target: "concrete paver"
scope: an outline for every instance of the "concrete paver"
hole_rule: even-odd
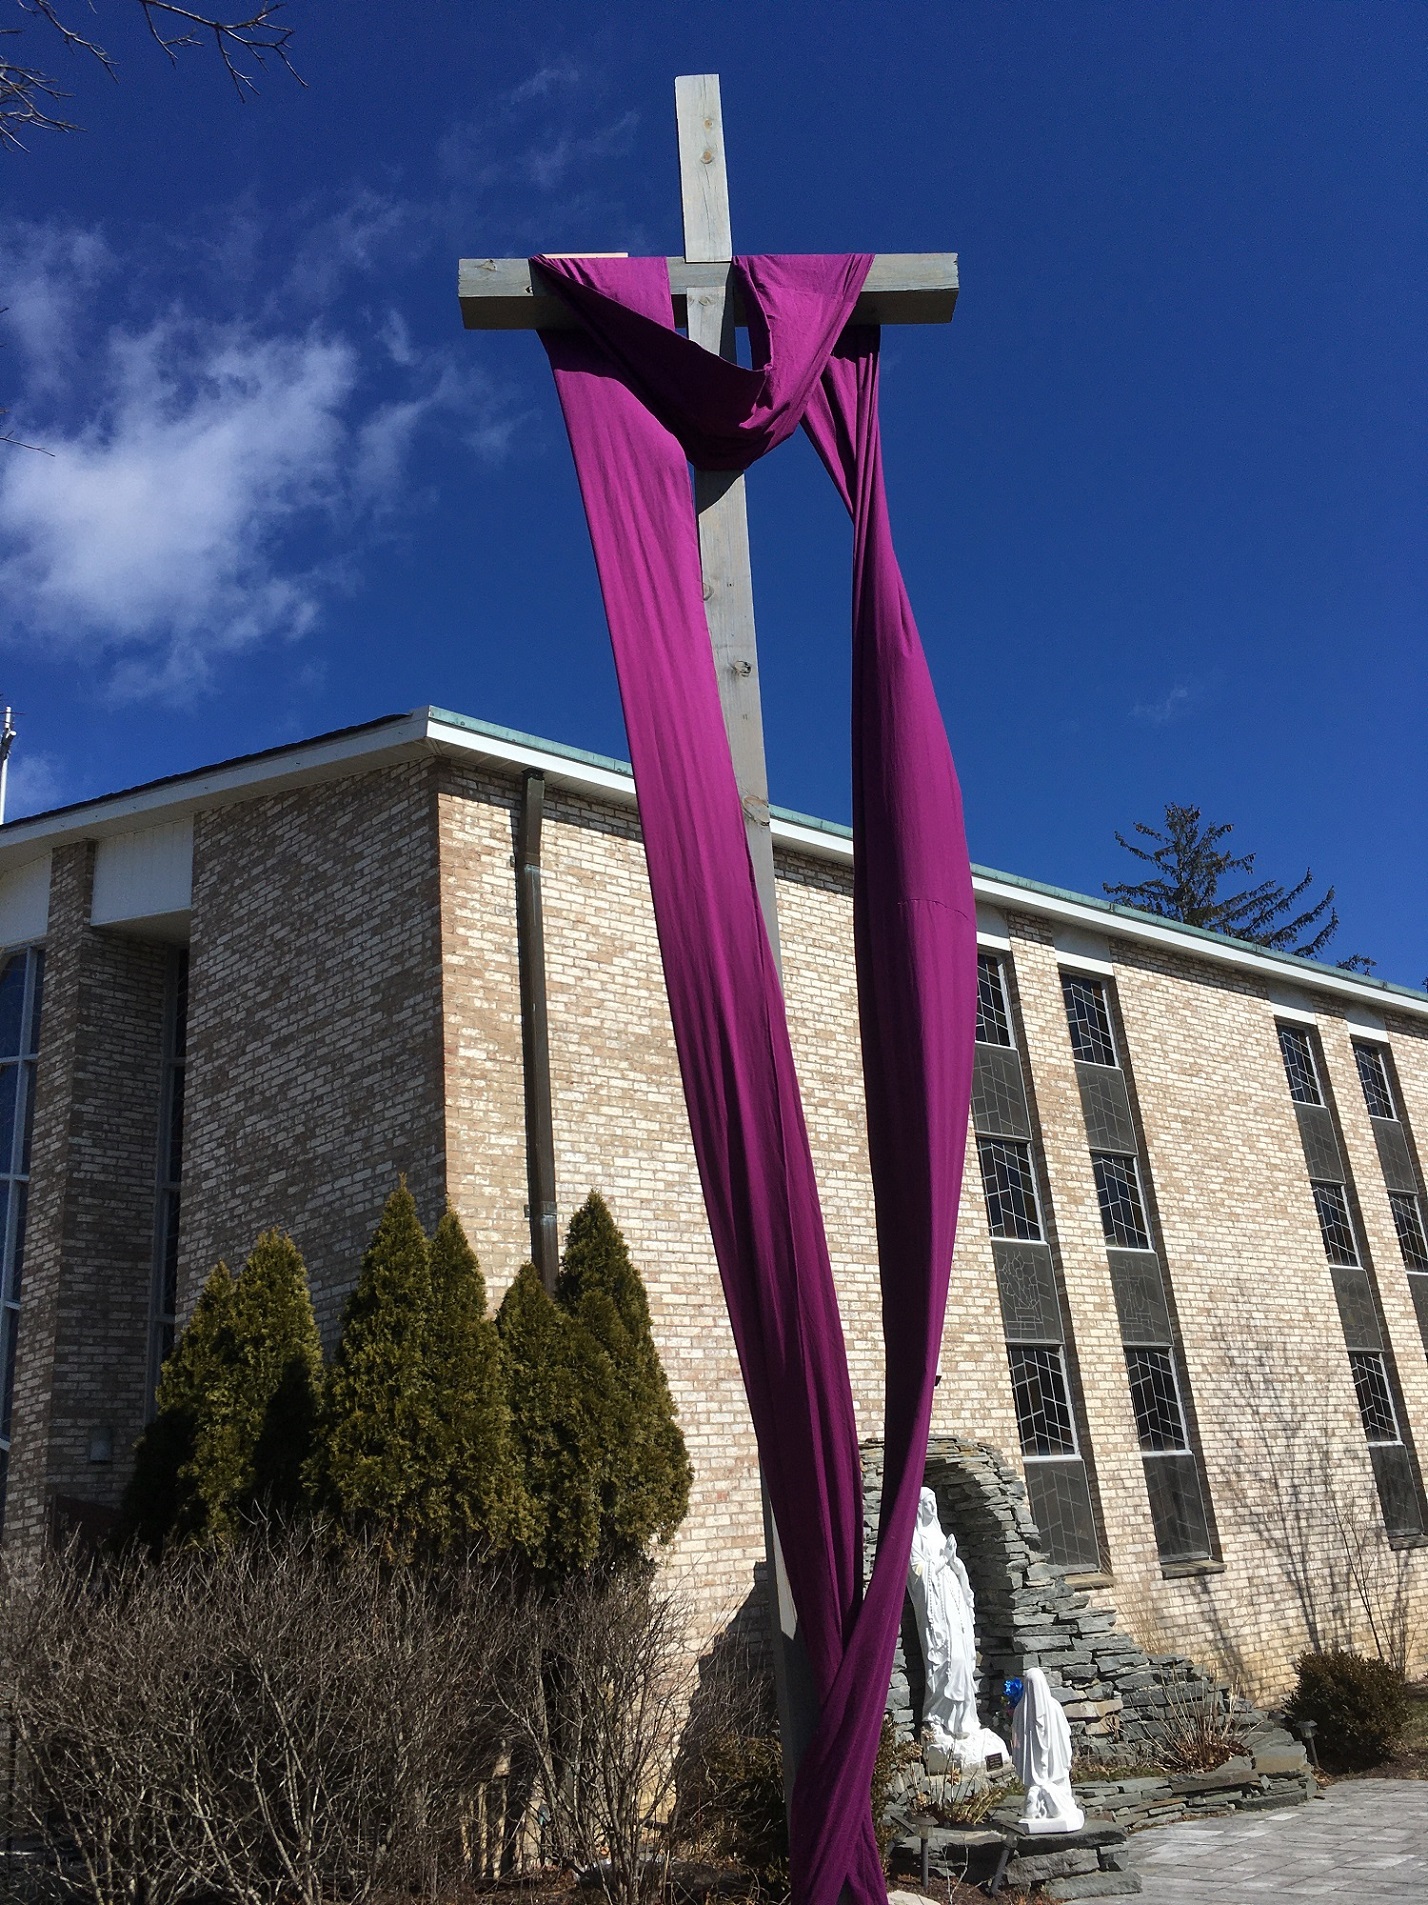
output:
[[[1144,1905],[1240,1905],[1273,1894],[1286,1905],[1297,1901],[1350,1900],[1359,1905],[1423,1905],[1428,1898],[1428,1781],[1356,1780],[1333,1785],[1323,1796],[1298,1808],[1181,1823],[1133,1835],[1127,1847],[1128,1864],[1142,1876]]]

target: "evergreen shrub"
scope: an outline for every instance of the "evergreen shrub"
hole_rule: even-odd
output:
[[[1392,1757],[1402,1738],[1409,1717],[1403,1674],[1383,1660],[1344,1650],[1305,1653],[1297,1663],[1297,1683],[1285,1710],[1291,1722],[1310,1720],[1316,1724],[1315,1746],[1320,1763],[1330,1772],[1364,1771]]]
[[[380,1533],[391,1553],[408,1559],[419,1547],[443,1547],[451,1534],[447,1463],[449,1439],[439,1417],[429,1355],[432,1287],[428,1245],[413,1198],[403,1178],[387,1200],[346,1307],[340,1340],[325,1383],[320,1441],[309,1467],[309,1484],[318,1499],[352,1529]]]
[[[506,1359],[514,1446],[529,1503],[523,1546],[532,1566],[543,1575],[558,1579],[591,1569],[600,1557],[606,1462],[603,1439],[614,1410],[615,1375],[609,1356],[585,1327],[550,1298],[534,1265],[525,1264],[509,1287],[496,1319]]]
[[[498,1550],[521,1541],[527,1533],[532,1513],[516,1459],[504,1353],[495,1322],[486,1315],[486,1290],[478,1261],[455,1214],[449,1207],[439,1222],[430,1244],[431,1309],[426,1357],[437,1431],[443,1445],[434,1488],[445,1497],[442,1518],[456,1540],[475,1540]]]
[[[254,1516],[285,1519],[305,1507],[304,1467],[314,1449],[321,1375],[321,1348],[301,1255],[290,1237],[276,1229],[261,1234],[236,1280],[224,1263],[214,1269],[160,1379],[157,1413],[136,1448],[135,1469],[120,1513],[120,1538],[137,1539],[156,1552],[171,1540],[225,1541]]]
[[[622,1235],[602,1197],[593,1189],[569,1225],[555,1299],[608,1355],[614,1378],[602,1432],[605,1466],[602,1488],[601,1551],[606,1560],[617,1563],[644,1557],[654,1541],[670,1539],[687,1513],[692,1472],[667,1382],[652,1336],[647,1296]]]

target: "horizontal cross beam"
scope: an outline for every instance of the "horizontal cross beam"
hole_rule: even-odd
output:
[[[527,259],[476,258],[459,261],[458,293],[465,329],[576,329],[577,321],[564,303],[548,289]],[[957,254],[951,253],[877,255],[850,321],[865,324],[944,323],[952,318],[958,291]],[[715,290],[732,292],[735,323],[745,322],[737,291],[731,284],[731,266],[724,262],[694,262],[672,257],[667,260],[676,322],[686,322],[686,296],[692,291]]]

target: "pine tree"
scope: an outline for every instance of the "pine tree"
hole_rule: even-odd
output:
[[[122,1501],[115,1538],[124,1545],[137,1540],[156,1554],[172,1539],[189,1539],[205,1533],[208,1506],[197,1488],[192,1469],[200,1417],[207,1395],[218,1385],[220,1368],[231,1354],[232,1323],[237,1287],[227,1264],[220,1262],[207,1278],[192,1315],[164,1365],[157,1393],[157,1412],[136,1444],[134,1468]]]
[[[485,1285],[479,1264],[455,1213],[448,1207],[432,1237],[429,1254],[431,1290],[430,1329],[426,1354],[437,1428],[443,1439],[444,1472],[437,1481],[446,1498],[443,1519],[455,1539],[472,1537],[504,1549],[525,1535],[530,1511],[516,1461],[503,1350],[495,1322],[487,1317]]]
[[[121,1515],[121,1529],[156,1550],[170,1540],[223,1541],[257,1514],[290,1516],[306,1506],[302,1467],[312,1451],[322,1356],[301,1256],[291,1238],[274,1229],[260,1236],[236,1281],[223,1263],[214,1270],[161,1378],[157,1415],[138,1445],[135,1470]]]
[[[605,1439],[616,1380],[609,1357],[584,1327],[552,1300],[533,1264],[524,1265],[507,1291],[496,1320],[506,1359],[514,1443],[529,1504],[523,1547],[534,1569],[549,1576],[565,1576],[590,1569],[600,1556],[605,1469]]]
[[[325,1388],[320,1445],[308,1470],[311,1484],[328,1507],[355,1528],[379,1530],[391,1553],[408,1559],[419,1547],[443,1547],[451,1532],[444,1452],[428,1358],[432,1290],[428,1244],[404,1178],[388,1199],[362,1263]]]
[[[1319,957],[1339,929],[1333,885],[1296,915],[1293,908],[1306,897],[1314,877],[1309,869],[1293,888],[1269,878],[1235,893],[1221,892],[1222,882],[1229,873],[1253,874],[1257,854],[1234,855],[1219,845],[1233,830],[1232,823],[1204,823],[1199,807],[1167,803],[1164,812],[1164,831],[1138,820],[1133,831],[1156,844],[1151,848],[1140,847],[1116,831],[1117,843],[1156,873],[1135,883],[1102,883],[1109,898],[1144,911],[1308,958]],[[1371,972],[1376,961],[1358,952],[1337,963],[1344,970]]]
[[[591,1334],[610,1359],[615,1379],[603,1433],[605,1465],[603,1482],[601,1548],[609,1561],[629,1560],[645,1555],[655,1540],[669,1540],[687,1513],[692,1471],[666,1379],[652,1335],[646,1293],[622,1235],[602,1197],[593,1189],[570,1223],[555,1301]]]

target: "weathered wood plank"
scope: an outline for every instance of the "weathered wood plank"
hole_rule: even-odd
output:
[[[675,91],[685,256],[688,261],[727,261],[732,258],[731,218],[723,134],[719,75],[706,74],[676,77]]]
[[[575,321],[557,297],[543,285],[527,259],[470,258],[459,261],[458,294],[465,328],[475,329],[573,329]],[[956,253],[880,254],[875,258],[852,321],[877,324],[942,323],[951,320],[959,291]],[[729,287],[729,266],[721,261],[672,258],[667,260],[676,319],[686,323],[689,292]],[[743,325],[744,317],[736,295],[733,321]]]
[[[782,968],[761,706],[745,485],[742,475],[695,471],[694,484],[707,622],[755,884],[774,960]],[[718,76],[704,75],[675,81],[686,260],[671,261],[690,272],[707,259],[728,260],[732,253]],[[771,1593],[769,1609],[786,1804],[790,1803],[796,1770],[818,1725],[818,1701],[767,1490],[760,1480]],[[685,278],[687,327],[692,341],[731,360],[735,357],[734,299],[729,295],[727,263],[717,263],[704,283]]]

